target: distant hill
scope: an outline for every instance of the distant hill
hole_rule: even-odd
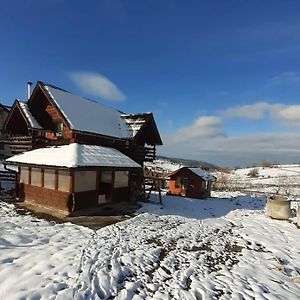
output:
[[[177,158],[162,156],[157,156],[157,159],[165,160],[179,165],[183,165],[189,167],[200,167],[211,170],[218,170],[221,168],[211,163],[210,163],[198,160],[193,160],[187,159]]]

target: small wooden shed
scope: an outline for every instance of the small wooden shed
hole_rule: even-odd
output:
[[[87,145],[73,143],[68,145],[43,148],[30,151],[12,157],[6,160],[7,165],[18,165],[19,173],[18,187],[20,200],[62,211],[67,214],[71,214],[77,211],[98,207],[103,204],[112,202],[129,201],[131,196],[134,182],[133,180],[142,170],[140,165],[116,149],[101,146]]]
[[[195,168],[183,167],[169,174],[170,179],[169,184],[169,194],[174,195],[180,195],[185,197],[194,198],[200,198],[198,199],[210,197],[211,193],[211,188],[212,182],[216,180],[216,178],[208,172],[199,168]]]

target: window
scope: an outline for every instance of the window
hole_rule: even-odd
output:
[[[96,190],[96,182],[97,172],[95,171],[75,171],[74,178],[74,192],[80,192],[87,191]]]
[[[121,188],[128,187],[129,179],[129,172],[127,171],[117,171],[115,172],[115,176],[114,187],[117,188]]]
[[[175,186],[175,188],[180,188],[181,184],[181,177],[176,177]]]
[[[55,189],[55,170],[53,169],[45,169],[44,172],[44,187],[47,188],[51,189]]]
[[[59,122],[61,123],[56,123],[55,125],[55,129],[56,133],[62,133],[63,129],[63,123]]]
[[[104,183],[112,183],[112,171],[102,171],[101,174],[101,182]]]
[[[58,173],[58,190],[62,191],[66,191],[66,192],[70,191],[70,172],[67,170],[59,170]]]
[[[181,181],[182,189],[187,189],[188,187],[188,179],[189,178],[186,177],[182,178],[182,183]]]
[[[31,185],[37,186],[41,186],[41,169],[39,168],[31,168]]]
[[[29,168],[27,167],[21,167],[20,170],[20,183],[28,184],[29,182]]]

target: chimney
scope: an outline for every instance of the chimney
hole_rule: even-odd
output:
[[[31,90],[32,82],[27,82],[27,99],[29,99],[31,95]]]

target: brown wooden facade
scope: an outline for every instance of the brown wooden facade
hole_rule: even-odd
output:
[[[178,195],[191,198],[196,198],[201,199],[205,198],[210,197],[211,193],[211,181],[206,181],[201,177],[197,175],[188,168],[182,168],[175,172],[170,175],[169,186],[169,190],[168,194],[173,195]]]
[[[20,200],[33,204],[60,211],[67,215],[71,215],[82,210],[97,208],[109,203],[113,203],[123,201],[129,201],[132,194],[133,184],[133,180],[141,171],[141,169],[129,168],[88,167],[68,168],[60,168],[48,166],[22,165],[19,168],[19,185],[18,187]],[[123,175],[123,179],[119,176]]]
[[[154,119],[152,114],[145,114],[133,115],[132,118],[139,117],[144,117],[145,123],[134,137],[130,139],[107,136],[92,132],[87,132],[71,129],[69,122],[60,110],[60,109],[49,95],[42,82],[37,82],[36,86],[30,98],[26,104],[31,114],[40,126],[33,126],[28,120],[28,116],[25,115],[20,106],[18,101],[16,100],[8,117],[4,125],[4,131],[10,135],[10,143],[12,154],[17,154],[29,150],[52,145],[60,145],[69,144],[74,142],[84,144],[96,145],[110,147],[117,149],[137,162],[141,164],[145,161],[151,161],[155,159],[156,155],[155,147],[162,144]]]
[[[8,135],[3,132],[3,126],[9,114],[10,108],[10,107],[3,105],[0,102],[0,130],[1,128],[0,135],[0,157],[1,159],[9,157],[11,154],[10,148],[9,146]]]

